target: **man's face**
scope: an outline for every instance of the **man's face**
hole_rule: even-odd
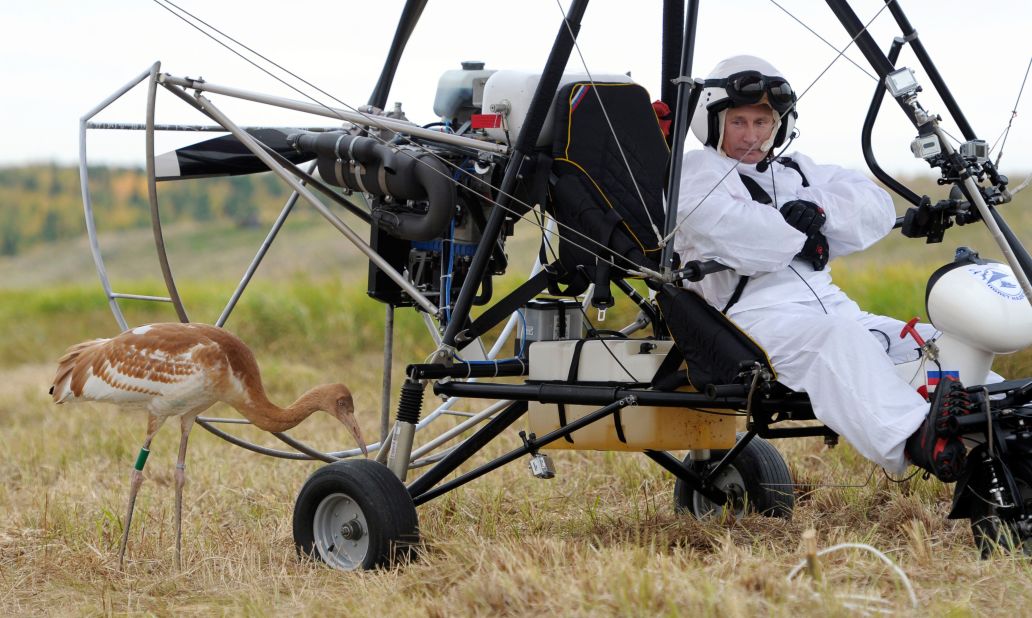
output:
[[[767,104],[756,104],[758,105],[742,106],[728,109],[725,114],[722,148],[725,154],[744,163],[754,164],[760,162],[767,152],[760,150],[760,145],[770,137],[774,126],[774,118],[772,109]]]

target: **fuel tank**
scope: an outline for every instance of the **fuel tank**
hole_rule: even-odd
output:
[[[981,258],[975,252],[963,247],[958,249],[956,261],[938,269],[930,277],[926,291],[926,307],[929,319],[935,327],[979,349],[996,354],[1012,353],[1032,344],[1032,308],[1017,279],[1008,265]]]

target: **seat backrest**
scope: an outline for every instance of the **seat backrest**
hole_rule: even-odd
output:
[[[634,83],[597,83],[575,82],[566,85],[557,92],[554,114],[553,167],[554,182],[550,194],[550,209],[560,224],[560,260],[568,273],[582,268],[589,279],[595,280],[596,253],[612,259],[614,254],[627,258],[613,260],[621,267],[637,264],[655,267],[660,256],[659,237],[664,225],[663,195],[669,158],[669,150],[646,89]]]

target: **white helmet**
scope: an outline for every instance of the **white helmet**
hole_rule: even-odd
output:
[[[722,145],[725,110],[733,107],[761,103],[768,103],[774,110],[774,127],[770,138],[760,145],[759,149],[764,152],[783,144],[786,138],[793,131],[797,114],[795,107],[796,97],[791,87],[780,72],[768,62],[755,56],[739,55],[721,61],[706,79],[692,118],[691,127],[697,138],[705,145],[711,146],[719,151]]]

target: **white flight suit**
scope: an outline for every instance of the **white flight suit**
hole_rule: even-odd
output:
[[[750,277],[740,298],[728,311],[728,317],[765,349],[782,385],[808,393],[816,417],[854,446],[861,454],[897,475],[906,469],[905,443],[926,417],[930,404],[896,373],[893,364],[916,359],[916,343],[899,339],[902,321],[865,313],[832,282],[830,265],[816,272],[807,261],[794,258],[804,245],[805,235],[787,224],[777,208],[794,199],[809,200],[824,209],[827,219],[821,230],[827,239],[831,258],[865,249],[886,235],[894,225],[895,213],[890,196],[861,174],[831,165],[819,165],[800,153],[790,155],[810,184],[804,188],[800,173],[775,161],[763,174],[752,164],[742,164],[709,147],[684,154],[680,187],[675,248],[683,260],[716,260],[734,269],[716,273],[690,285],[719,310],[725,307],[742,275]],[[770,206],[753,201],[739,174],[751,177],[774,201]],[[929,325],[918,325],[925,339],[935,332]]]

